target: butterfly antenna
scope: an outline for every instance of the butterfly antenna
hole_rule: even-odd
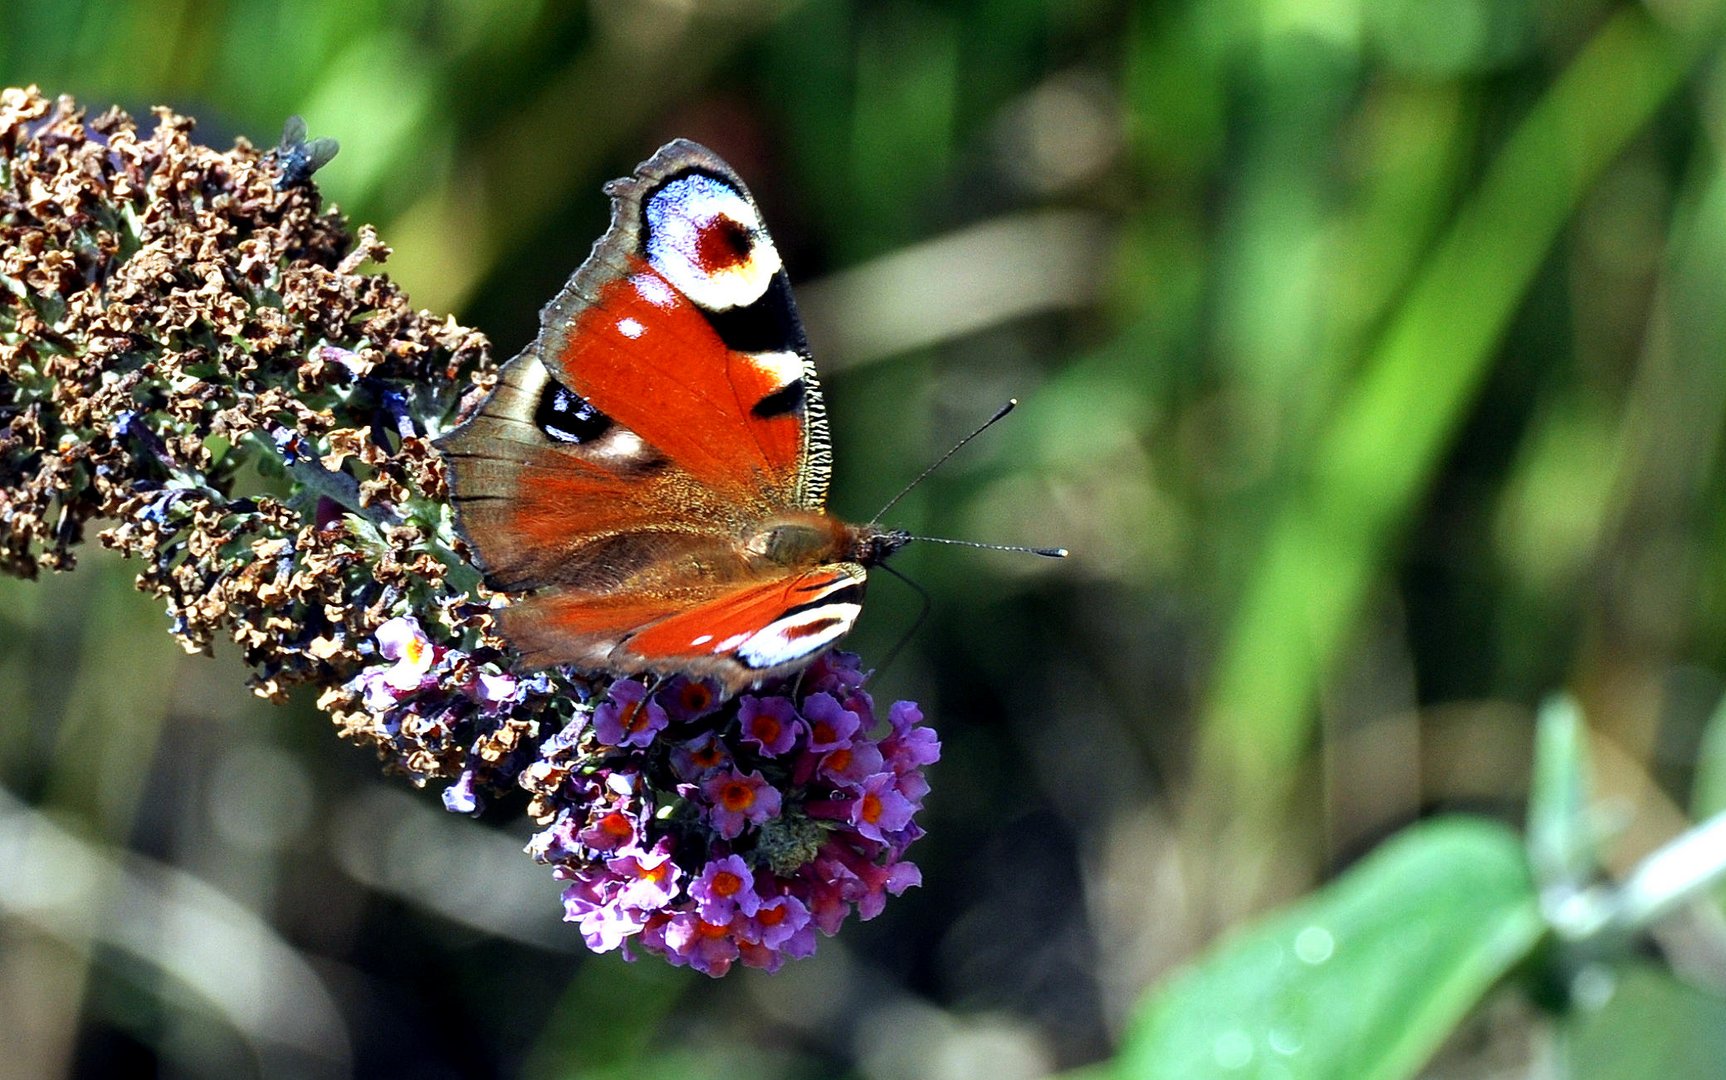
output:
[[[882,516],[906,495],[963,447],[994,424],[1002,419],[1017,406],[1018,400],[1014,398],[1009,400],[992,416],[969,434],[962,438],[950,449],[915,478],[883,506],[871,520],[871,524],[878,522]]]
[[[883,659],[874,669],[876,673],[886,670],[893,662],[923,624],[930,612],[932,605],[931,597],[925,589],[906,575],[894,569],[888,563],[882,563],[877,566],[906,584],[920,597],[920,609],[913,623],[888,651]]]
[[[907,535],[907,539],[920,542],[965,546],[988,550],[1028,553],[1049,558],[1067,558],[1070,551],[1063,547],[1040,547],[998,544],[947,538]],[[885,563],[879,564],[883,570],[887,568]]]

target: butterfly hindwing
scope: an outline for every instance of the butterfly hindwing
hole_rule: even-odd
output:
[[[517,603],[503,612],[503,629],[531,665],[560,662],[617,670],[681,673],[714,678],[730,692],[796,667],[848,633],[860,612],[866,570],[855,562],[821,565],[798,574],[716,589],[702,597],[699,590],[685,589],[672,596],[622,595],[598,599],[567,592],[546,592]]]

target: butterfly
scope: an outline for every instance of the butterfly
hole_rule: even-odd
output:
[[[537,339],[500,369],[496,388],[472,418],[437,441],[449,467],[456,520],[494,590],[518,595],[499,612],[499,629],[530,668],[564,664],[618,675],[679,674],[711,680],[728,696],[800,669],[851,630],[860,613],[867,572],[911,539],[902,531],[845,523],[824,510],[832,461],[828,428],[812,356],[780,257],[752,196],[732,168],[705,147],[680,139],[664,146],[626,178],[607,184],[612,220],[586,260],[543,310]]]

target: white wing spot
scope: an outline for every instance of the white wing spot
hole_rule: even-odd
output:
[[[647,445],[636,433],[615,424],[601,437],[585,446],[586,452],[595,457],[614,460],[622,462],[638,459],[647,455]]]
[[[631,276],[630,280],[641,297],[656,306],[667,309],[672,308],[676,302],[675,294],[665,281],[655,274],[640,273]]]
[[[712,640],[712,635],[708,634],[701,634],[692,639],[691,644],[697,646],[706,644]]]
[[[618,331],[626,337],[636,339],[641,337],[645,331],[645,327],[637,320],[628,316],[619,320],[616,325]]]
[[[787,351],[752,353],[748,357],[749,362],[770,376],[773,384],[777,388],[786,386],[805,375],[805,363],[798,353]]]
[[[813,654],[842,637],[851,629],[861,611],[860,604],[835,602],[818,606],[781,619],[750,636],[745,644],[737,650],[737,656],[751,667],[762,669],[789,663]],[[827,623],[812,631],[805,628]]]

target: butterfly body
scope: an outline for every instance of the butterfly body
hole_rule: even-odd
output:
[[[839,520],[824,510],[830,463],[825,417],[810,353],[781,262],[749,192],[729,166],[703,147],[679,140],[664,147],[628,178],[610,184],[612,224],[562,291],[543,310],[538,338],[500,370],[497,388],[472,418],[438,441],[450,468],[457,522],[495,589],[519,595],[499,613],[500,628],[530,666],[565,664],[618,674],[679,673],[711,678],[730,694],[798,669],[849,631],[860,609],[867,570],[909,540],[905,533]]]

